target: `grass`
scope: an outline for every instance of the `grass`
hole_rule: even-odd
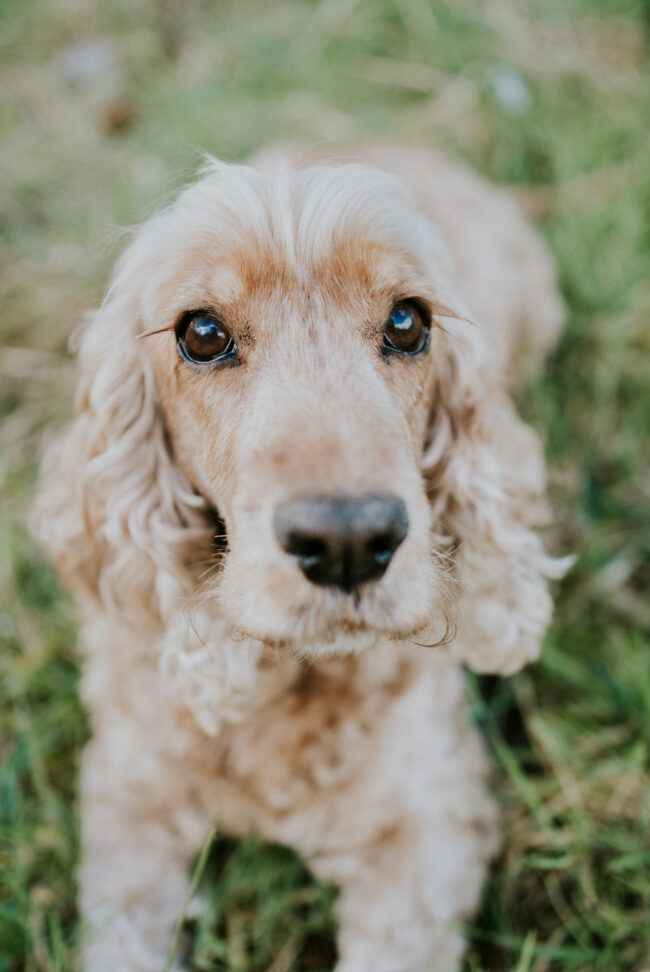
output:
[[[469,928],[468,970],[647,970],[650,966],[650,608],[644,596],[650,577],[649,471],[650,389],[650,129],[649,6],[635,0],[288,0],[278,2],[131,0],[0,0],[0,257],[6,268],[0,283],[0,395],[3,510],[0,543],[0,972],[68,972],[77,932],[74,875],[78,851],[76,767],[88,730],[78,699],[72,604],[29,539],[24,526],[42,437],[69,415],[73,372],[65,341],[86,307],[97,304],[119,245],[118,228],[145,217],[196,169],[200,149],[236,159],[277,136],[317,141],[379,135],[444,146],[498,181],[514,184],[537,215],[557,259],[571,316],[560,345],[521,405],[547,438],[557,551],[577,551],[577,564],[557,592],[557,612],[540,664],[511,680],[471,679],[475,708],[495,754],[495,786],[506,822],[507,842],[485,889],[482,909]],[[203,913],[184,922],[183,944],[194,970],[302,972],[332,968],[332,890],[317,885],[289,851],[219,838],[205,867]],[[79,43],[100,40],[90,72],[79,71]]]

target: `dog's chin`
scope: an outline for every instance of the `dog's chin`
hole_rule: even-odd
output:
[[[262,633],[244,628],[240,625],[232,625],[231,630],[234,640],[245,640],[256,643],[264,649],[289,653],[302,660],[314,660],[353,655],[357,655],[364,651],[372,648],[381,641],[402,640],[388,632],[370,629],[364,626],[352,627],[343,625],[334,625],[320,633],[288,636],[275,636],[270,633]]]
[[[360,628],[354,631],[346,631],[341,628],[334,628],[332,631],[321,637],[303,641],[290,642],[287,646],[293,653],[304,659],[314,660],[323,659],[339,656],[356,655],[375,646],[380,639],[385,640],[386,636],[376,631],[364,628]]]

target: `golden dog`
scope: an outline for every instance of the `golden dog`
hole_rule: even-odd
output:
[[[268,152],[246,167],[209,160],[199,180],[139,230],[122,258],[105,300],[82,337],[76,419],[45,460],[35,527],[80,603],[85,666],[83,693],[94,731],[83,761],[81,903],[85,924],[82,966],[86,972],[160,972],[188,889],[187,864],[216,820],[229,833],[255,832],[298,849],[319,877],[338,884],[339,972],[447,972],[457,967],[463,946],[460,924],[475,908],[487,862],[498,845],[496,811],[484,785],[489,763],[467,712],[461,665],[507,675],[537,656],[552,607],[546,583],[562,566],[545,555],[534,529],[544,517],[544,468],[538,440],[517,416],[507,392],[538,362],[557,336],[563,313],[549,256],[510,198],[454,162],[403,146],[371,145],[348,149],[355,162]]]

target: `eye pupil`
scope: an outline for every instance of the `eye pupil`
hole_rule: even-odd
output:
[[[235,351],[235,344],[230,334],[216,317],[208,314],[198,313],[192,316],[184,318],[177,329],[177,338],[179,350],[182,356],[191,362],[203,364],[216,361],[222,358],[232,356]]]
[[[396,352],[404,354],[415,354],[425,350],[428,342],[429,328],[424,313],[415,302],[404,301],[396,304],[392,309],[387,323],[384,330],[383,347],[384,353]]]

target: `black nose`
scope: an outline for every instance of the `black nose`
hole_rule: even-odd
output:
[[[275,531],[282,548],[296,558],[303,573],[313,584],[338,587],[350,592],[361,584],[379,579],[384,573],[395,551],[407,535],[408,519],[405,504],[397,497],[390,495],[368,495],[357,499],[347,498],[332,499],[325,496],[304,497],[283,504],[277,508],[275,515]]]

